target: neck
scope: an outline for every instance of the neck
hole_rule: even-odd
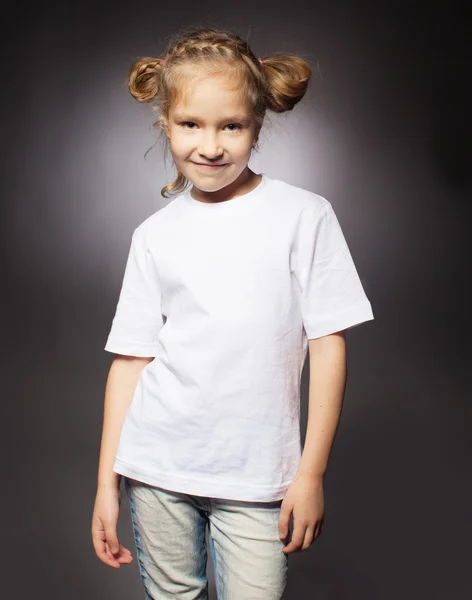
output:
[[[214,192],[203,192],[194,186],[192,187],[191,192],[192,197],[200,201],[210,203],[221,202],[235,198],[249,192],[259,184],[261,177],[257,175],[250,169],[246,167],[236,180],[227,186]]]

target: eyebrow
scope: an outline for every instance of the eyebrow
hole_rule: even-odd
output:
[[[199,118],[183,113],[175,113],[173,119],[180,121],[188,121],[192,122],[201,120]],[[244,122],[249,120],[249,117],[245,115],[230,115],[221,120],[223,121],[232,122],[238,121],[242,121]]]

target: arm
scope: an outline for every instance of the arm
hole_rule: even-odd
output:
[[[344,397],[347,374],[346,355],[346,343],[344,330],[331,335],[309,340],[310,379],[309,386],[309,398],[308,419],[304,449],[297,473],[304,473],[317,477],[322,477],[327,467],[328,460],[340,417]]]
[[[116,454],[122,426],[136,387],[142,369],[153,360],[153,357],[140,357],[116,355],[111,365],[106,384],[104,407],[104,414],[98,473],[98,488],[109,488],[116,489],[120,487],[121,475],[115,473],[112,469]]]
[[[282,504],[279,520],[279,534],[285,545],[289,537],[289,521],[293,513],[294,529],[290,542],[283,550],[284,554],[307,549],[315,538],[320,534],[324,515],[323,479],[340,416],[344,394],[347,373],[346,362],[346,351],[344,330],[333,334],[309,340],[310,366],[309,404],[307,430],[303,453],[295,476],[287,491]]]

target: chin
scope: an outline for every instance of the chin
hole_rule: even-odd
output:
[[[237,177],[227,175],[225,178],[219,178],[210,174],[202,174],[196,175],[195,173],[189,174],[183,173],[191,183],[203,191],[209,192],[213,191],[217,191],[229,185],[235,181]]]
[[[203,192],[211,193],[212,192],[217,192],[222,189],[228,186],[230,184],[225,182],[221,183],[207,184],[205,186],[205,183],[195,180],[191,182],[194,186]]]

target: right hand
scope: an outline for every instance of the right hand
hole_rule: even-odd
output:
[[[96,495],[92,520],[92,538],[93,544],[96,554],[101,561],[108,566],[115,568],[120,568],[120,564],[129,564],[134,560],[130,551],[120,544],[116,533],[120,503],[121,505],[121,490],[99,488]]]

